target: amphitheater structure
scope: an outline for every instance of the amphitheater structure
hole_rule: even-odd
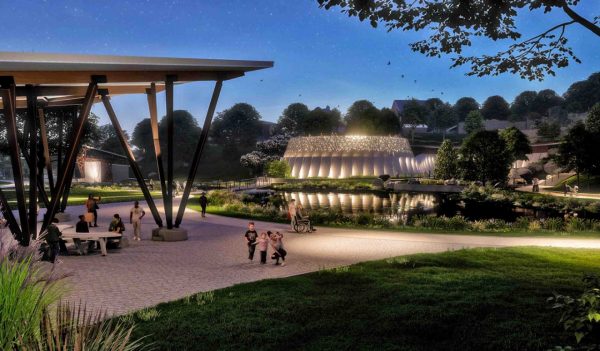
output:
[[[283,158],[290,164],[293,177],[301,179],[316,177],[334,179],[365,176],[378,176],[386,174],[392,176],[416,176],[429,174],[433,170],[435,155],[424,155],[414,156],[409,143],[407,139],[399,136],[343,136],[332,135],[328,136],[319,136],[297,137],[290,139]]]

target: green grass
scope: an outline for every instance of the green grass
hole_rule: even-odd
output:
[[[600,177],[591,176],[583,175],[579,175],[579,193],[600,193]],[[572,176],[568,178],[558,183],[558,184],[551,188],[551,190],[556,191],[563,191],[565,183],[572,187],[578,185],[577,180],[577,176]]]
[[[582,274],[590,272],[599,273],[600,250],[586,250],[536,248],[516,248],[512,249],[477,249],[431,254],[421,254],[371,262],[282,279],[264,280],[214,291],[210,298],[192,296],[181,300],[156,306],[157,316],[152,321],[134,317],[136,324],[134,338],[149,335],[146,341],[153,342],[161,350],[440,350],[546,350],[556,345],[572,344],[574,340],[558,324],[559,312],[549,309],[545,301],[554,292],[574,295],[580,292]],[[293,252],[289,258],[293,262]]]
[[[140,189],[125,189],[98,187],[91,188],[85,187],[72,187],[69,196],[68,205],[83,205],[87,199],[89,194],[92,194],[97,197],[102,197],[100,204],[104,203],[125,202],[129,202],[137,200],[144,200],[144,197]],[[4,191],[8,199],[11,206],[16,206],[15,190],[10,191]],[[162,195],[160,191],[151,192],[154,199],[162,198]],[[40,207],[44,207],[44,203],[40,202]]]

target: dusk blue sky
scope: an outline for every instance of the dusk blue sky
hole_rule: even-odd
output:
[[[368,24],[340,13],[339,9],[323,10],[312,0],[121,1],[37,1],[0,1],[0,19],[3,24],[0,51],[17,51],[238,59],[275,60],[275,68],[249,73],[246,77],[225,82],[217,110],[222,111],[237,102],[246,102],[255,106],[265,120],[276,121],[284,108],[292,102],[303,102],[310,107],[325,106],[338,107],[343,113],[354,100],[368,99],[380,107],[390,107],[394,99],[438,97],[453,103],[462,96],[471,96],[481,102],[490,95],[502,95],[510,101],[522,90],[553,89],[562,94],[570,84],[600,70],[600,38],[577,26],[568,27],[567,33],[575,52],[583,62],[558,71],[556,77],[550,77],[542,82],[531,82],[507,74],[496,77],[478,78],[465,76],[466,69],[449,69],[451,62],[448,58],[432,59],[409,50],[408,43],[425,37],[426,33],[387,32],[384,28],[374,29]],[[213,84],[199,83],[176,87],[175,109],[187,109],[202,123]],[[124,126],[130,133],[137,122],[148,115],[145,95],[113,98],[115,108]],[[548,16],[539,12],[522,14],[518,21],[527,36],[565,20],[567,16],[558,11]],[[600,0],[582,0],[577,11],[589,18],[600,13]],[[477,43],[471,52],[494,53],[506,45],[485,40]],[[102,117],[102,123],[108,123],[103,110],[97,105],[93,110]],[[164,103],[159,108],[164,115]]]

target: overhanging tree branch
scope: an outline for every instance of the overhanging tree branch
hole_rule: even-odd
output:
[[[562,7],[565,13],[575,21],[591,31],[593,33],[597,35],[598,36],[600,36],[600,27],[599,27],[593,23],[584,18],[575,12],[565,3]]]

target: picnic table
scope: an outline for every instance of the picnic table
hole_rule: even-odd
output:
[[[99,243],[101,249],[102,257],[107,255],[106,243],[109,238],[121,238],[122,234],[106,231],[95,231],[87,233],[79,233],[72,230],[66,230],[62,232],[62,239],[73,239],[79,253],[83,255],[84,253],[83,249],[81,245],[81,241],[95,241]]]

